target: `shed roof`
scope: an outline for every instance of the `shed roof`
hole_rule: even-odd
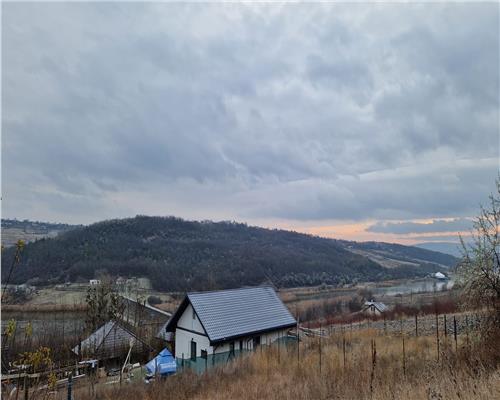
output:
[[[365,309],[366,308],[373,306],[379,311],[382,312],[384,312],[388,310],[388,306],[387,306],[383,303],[382,302],[366,301],[364,305],[365,305]]]
[[[296,321],[272,287],[253,287],[218,291],[188,293],[176,312],[166,325],[166,331],[174,331],[178,320],[186,308],[188,304],[192,305],[211,343],[219,342],[256,333],[295,326]]]
[[[135,334],[120,324],[116,321],[108,321],[103,325],[91,334],[78,345],[71,350],[76,354],[78,354],[80,349],[83,354],[96,355],[102,358],[111,358],[116,356],[125,350],[129,349],[131,339],[134,346],[135,345],[146,346],[144,342],[138,338]]]

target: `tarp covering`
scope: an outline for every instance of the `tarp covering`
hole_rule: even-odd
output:
[[[162,375],[174,373],[176,372],[176,361],[172,354],[165,348],[154,358],[146,364],[145,368],[149,374],[154,375],[157,373]],[[158,367],[158,373],[156,370]]]

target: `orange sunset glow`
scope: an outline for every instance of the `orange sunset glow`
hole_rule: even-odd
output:
[[[280,221],[275,223],[275,225],[263,224],[265,227],[289,230],[328,238],[358,241],[378,241],[408,245],[413,245],[425,241],[447,237],[446,241],[459,242],[459,236],[468,237],[469,231],[451,231],[429,232],[418,234],[413,233],[409,234],[403,234],[372,232],[367,229],[378,221],[369,219],[368,221],[347,223],[343,222],[328,221],[324,224],[319,224],[316,222],[302,222],[292,223]],[[411,222],[422,224],[431,224],[434,219],[415,219],[410,221]],[[451,220],[449,217],[442,220]]]

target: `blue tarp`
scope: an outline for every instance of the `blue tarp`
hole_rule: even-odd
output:
[[[156,374],[156,368],[158,368],[158,374],[162,375],[171,374],[176,372],[176,361],[172,354],[165,348],[154,358],[146,364],[145,368],[149,374],[154,375]]]

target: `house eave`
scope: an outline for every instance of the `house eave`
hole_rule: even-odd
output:
[[[256,335],[274,331],[289,328],[296,327],[296,323],[291,323],[289,324],[281,325],[273,327],[260,330],[242,333],[240,334],[213,340],[209,338],[210,342],[210,345],[217,345],[225,342]]]

